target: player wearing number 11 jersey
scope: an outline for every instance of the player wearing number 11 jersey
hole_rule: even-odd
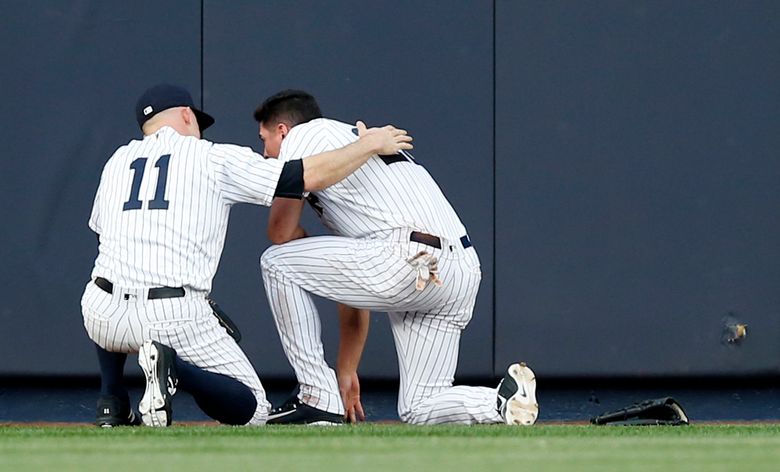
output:
[[[139,353],[139,363],[146,378],[146,390],[138,406],[144,423],[151,426],[168,426],[171,422],[171,397],[178,388],[189,392],[206,414],[221,422],[236,425],[265,423],[270,406],[255,370],[234,339],[221,328],[207,300],[223,247],[230,209],[234,203],[244,202],[268,206],[275,196],[300,197],[304,190],[322,189],[344,178],[380,149],[410,149],[406,132],[389,127],[369,130],[356,145],[318,156],[300,165],[265,159],[247,147],[213,143],[201,138],[201,132],[215,121],[194,106],[190,93],[179,87],[161,84],[146,91],[136,105],[136,118],[145,136],[119,148],[105,164],[88,225],[99,237],[99,253],[82,298],[83,321],[89,337],[96,343],[102,378],[101,399],[98,404],[98,425],[105,426],[136,423],[127,393],[120,381],[127,353]]]

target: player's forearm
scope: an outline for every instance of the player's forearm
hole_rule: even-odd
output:
[[[359,365],[367,337],[370,323],[370,313],[368,310],[356,309],[339,303],[338,307],[340,324],[340,335],[339,350],[337,364],[337,370],[339,373],[350,372],[356,372]]]
[[[351,174],[375,154],[394,154],[402,150],[414,149],[411,143],[412,139],[406,131],[389,125],[379,128],[366,129],[364,122],[357,122],[356,127],[360,136],[359,140],[340,149],[323,153],[309,157],[303,162],[304,186],[304,191],[315,191],[324,189],[340,181]]]
[[[270,241],[274,244],[282,244],[293,240],[302,238],[308,236],[300,224],[300,216],[302,212],[303,204],[302,200],[286,198],[275,198],[272,204],[268,222],[267,234]]]

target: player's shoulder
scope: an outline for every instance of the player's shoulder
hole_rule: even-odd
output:
[[[120,146],[115,150],[114,155],[120,155],[125,153],[130,152],[135,149],[142,145],[147,138],[148,140],[148,136],[140,136],[142,137],[132,139],[126,143]]]
[[[135,147],[137,147],[140,140],[132,140],[125,144],[121,145],[114,151],[110,157],[110,159],[117,158],[126,154]]]
[[[328,118],[318,118],[293,127],[282,142],[279,157],[284,161],[306,158],[322,152],[333,150],[342,147],[352,141],[349,125]]]
[[[188,135],[182,135],[172,130],[169,136],[169,139],[178,141],[182,148],[192,149],[196,152],[207,152],[213,148],[217,144],[205,138]]]
[[[335,134],[354,136],[356,139],[358,135],[357,129],[354,124],[350,124],[340,121],[333,119],[323,119],[322,125]]]
[[[349,133],[354,126],[335,120],[327,118],[317,118],[301,124],[297,125],[291,129],[288,138],[299,139],[305,136],[309,136],[313,134],[325,134],[332,135],[336,134]]]
[[[120,165],[124,166],[124,161],[134,155],[136,150],[141,146],[144,140],[143,138],[139,139],[133,139],[126,143],[117,147],[113,153],[109,157],[105,163],[105,168],[108,168],[114,165]]]
[[[206,141],[201,145],[206,146],[205,152],[207,152],[211,160],[215,160],[219,161],[232,158],[245,159],[252,159],[258,157],[263,158],[253,148],[246,146],[236,144],[224,143],[215,143],[208,141]]]

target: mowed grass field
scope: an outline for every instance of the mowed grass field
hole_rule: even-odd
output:
[[[166,429],[136,428],[101,429],[87,426],[52,427],[0,426],[0,470],[102,471],[175,470],[223,472],[233,470],[296,471],[355,471],[370,472],[403,470],[428,471],[694,471],[780,471],[780,425],[775,425],[656,427],[608,427],[564,425],[539,425],[527,428],[500,426],[456,426],[416,427],[399,424],[364,424],[339,427],[308,427],[286,426],[247,428],[216,426],[174,426]]]

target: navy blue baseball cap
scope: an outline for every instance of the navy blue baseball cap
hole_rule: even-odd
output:
[[[191,108],[195,115],[201,132],[210,126],[215,122],[214,118],[196,108],[189,92],[185,89],[178,86],[167,84],[160,84],[146,90],[137,101],[136,108],[136,117],[139,125],[142,129],[144,123],[160,112],[170,108],[179,107],[187,107]]]

